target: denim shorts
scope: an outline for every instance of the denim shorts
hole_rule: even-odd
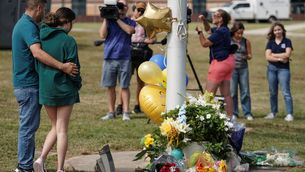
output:
[[[102,77],[101,86],[106,87],[115,87],[118,81],[121,88],[128,88],[130,84],[131,76],[131,61],[129,60],[105,60],[103,64]]]

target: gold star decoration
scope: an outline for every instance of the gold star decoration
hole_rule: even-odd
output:
[[[145,30],[147,35],[149,38],[153,38],[156,37],[156,34],[162,32],[170,32],[171,30],[171,22],[172,18],[171,9],[167,7],[165,8],[159,8],[152,4],[153,3],[148,2],[146,9],[143,15],[136,20]]]

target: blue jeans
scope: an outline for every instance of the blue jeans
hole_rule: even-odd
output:
[[[18,166],[23,169],[33,169],[33,162],[35,151],[35,133],[39,127],[40,119],[40,115],[41,105],[39,105],[38,92],[38,87],[30,87],[28,88],[18,88],[14,89],[14,93],[17,101],[19,105],[19,123],[18,146]]]
[[[290,90],[290,70],[288,69],[278,68],[272,65],[268,65],[267,71],[267,75],[269,86],[270,98],[271,112],[273,113],[277,113],[278,111],[278,85],[280,84],[285,103],[286,107],[287,114],[293,114],[293,101]]]
[[[251,100],[250,96],[249,79],[249,73],[248,68],[235,68],[232,74],[231,85],[231,94],[233,102],[233,115],[234,115],[238,116],[239,112],[238,103],[238,85],[240,89],[240,96],[241,106],[245,116],[251,115],[252,117],[251,108]]]

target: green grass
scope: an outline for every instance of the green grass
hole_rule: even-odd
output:
[[[92,33],[84,32],[73,32],[71,33],[77,40],[79,47],[79,54],[81,65],[81,72],[83,80],[83,86],[80,92],[81,99],[81,103],[75,105],[71,119],[69,131],[69,146],[67,158],[83,154],[96,154],[103,144],[109,143],[113,151],[140,150],[140,138],[145,134],[155,129],[157,125],[151,123],[147,124],[147,119],[144,114],[136,115],[132,115],[132,120],[128,122],[123,122],[120,118],[110,121],[100,121],[100,117],[104,115],[107,111],[107,107],[106,90],[99,86],[101,75],[101,68],[103,60],[103,47],[94,47],[92,42],[98,38],[98,24],[76,24],[76,28],[89,28],[97,31]],[[241,119],[241,122],[245,123],[247,127],[252,128],[246,133],[243,146],[243,150],[253,151],[272,147],[273,146],[279,149],[290,149],[295,150],[300,158],[305,159],[305,137],[304,133],[305,129],[304,82],[305,78],[304,73],[305,56],[304,45],[304,38],[295,37],[291,37],[294,47],[293,55],[291,65],[292,78],[291,79],[291,88],[294,102],[295,122],[288,123],[283,120],[285,113],[285,108],[282,95],[279,92],[279,118],[272,121],[266,120],[262,117],[270,111],[269,105],[268,88],[266,77],[266,62],[264,56],[264,51],[266,40],[264,35],[259,36],[249,36],[248,39],[252,42],[253,52],[253,59],[249,62],[250,70],[250,81],[252,101],[252,107],[255,120],[250,122]],[[11,171],[15,168],[17,161],[17,141],[16,141],[18,130],[18,107],[13,92],[11,77],[11,50],[0,50],[0,132],[1,136],[0,145],[0,171]],[[208,67],[208,50],[201,47],[199,43],[197,34],[190,34],[188,41],[188,51],[201,82],[204,88]],[[49,128],[49,121],[44,110],[42,110],[41,118],[41,124],[36,136],[37,146],[37,150],[40,151],[44,140]],[[198,88],[197,83],[187,61],[187,70],[189,78],[189,83],[188,88]],[[50,171],[54,170],[56,165],[56,156],[52,153],[47,162],[47,166]],[[131,91],[131,109],[135,103],[135,78],[132,78]],[[158,45],[153,45],[154,53],[164,53],[163,48],[166,48]],[[256,26],[253,24],[246,24],[247,28],[253,27],[258,28],[267,26],[263,24]],[[295,168],[290,171],[304,171],[305,168]],[[190,92],[193,94],[199,94],[199,92]]]

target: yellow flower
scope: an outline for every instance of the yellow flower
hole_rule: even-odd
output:
[[[222,172],[226,172],[227,170],[227,166],[224,160],[221,160],[219,163],[219,171]]]
[[[172,123],[173,119],[171,118],[167,118],[169,119],[165,119],[163,123],[162,123],[160,127],[161,133],[162,135],[167,136],[171,133],[172,129],[171,121]]]
[[[203,95],[203,97],[206,102],[214,104],[215,103],[214,98],[214,94],[212,92],[206,91],[205,92]]]
[[[151,134],[147,134],[146,136],[145,134],[144,143],[145,147],[148,147],[154,143],[154,137],[153,139]]]

